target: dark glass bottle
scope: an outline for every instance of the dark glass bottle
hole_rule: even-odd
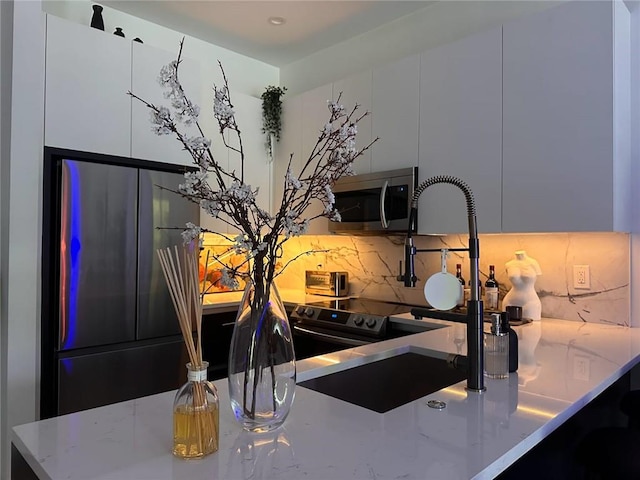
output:
[[[463,277],[462,276],[462,265],[460,264],[456,264],[456,277],[460,283],[461,285],[460,290],[460,294],[458,298],[457,305],[458,307],[462,307],[465,306],[465,302],[466,300],[464,292],[465,288],[465,281]]]
[[[499,291],[499,285],[495,278],[495,266],[490,264],[489,269],[489,276],[485,283],[485,301],[484,306],[486,310],[491,310],[498,311]]]
[[[516,372],[518,369],[519,358],[518,345],[518,337],[516,332],[511,326],[509,321],[510,317],[508,312],[501,312],[501,320],[502,328],[508,333],[509,339],[509,356],[508,365],[509,363],[508,371],[511,373]]]

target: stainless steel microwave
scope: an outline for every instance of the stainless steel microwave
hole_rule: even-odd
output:
[[[418,181],[417,167],[400,169],[339,178],[334,186],[333,191],[335,198],[335,208],[340,212],[342,220],[338,222],[329,220],[329,231],[333,233],[354,234],[378,234],[403,233],[407,231],[411,200]]]

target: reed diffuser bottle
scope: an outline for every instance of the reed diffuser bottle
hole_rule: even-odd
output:
[[[208,362],[204,361],[200,366],[195,366],[190,363],[187,364],[188,380],[178,391],[174,400],[173,415],[173,455],[182,458],[199,458],[214,452],[218,450],[219,428],[219,401],[215,385],[207,380],[207,372]]]

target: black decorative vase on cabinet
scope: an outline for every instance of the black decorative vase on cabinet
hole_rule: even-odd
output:
[[[91,20],[91,27],[104,31],[104,22],[102,16],[103,7],[99,5],[93,5],[93,14]]]
[[[121,27],[116,27],[114,32],[113,34],[117,36],[123,37],[124,39],[125,35]]]

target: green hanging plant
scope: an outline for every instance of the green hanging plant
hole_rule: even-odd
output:
[[[270,157],[273,158],[273,151],[272,138],[276,141],[280,140],[282,106],[281,97],[286,93],[286,87],[273,86],[269,85],[261,95],[262,101],[262,115],[263,123],[262,130],[266,135],[266,146]]]

